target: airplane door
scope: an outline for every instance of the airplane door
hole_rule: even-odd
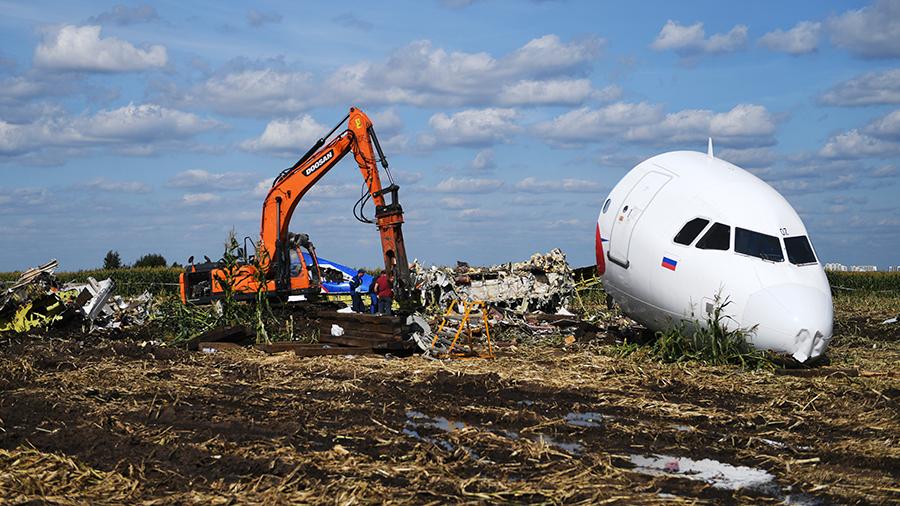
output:
[[[626,196],[620,207],[617,215],[614,220],[610,236],[608,248],[608,258],[613,262],[625,268],[629,267],[629,251],[633,232],[644,211],[662,187],[671,180],[671,176],[659,172],[649,171],[632,188]]]

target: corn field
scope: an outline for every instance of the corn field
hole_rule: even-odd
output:
[[[889,292],[900,293],[900,272],[831,272],[827,272],[828,279],[833,291]]]
[[[184,270],[180,268],[160,267],[148,267],[144,268],[132,268],[87,270],[71,272],[59,272],[54,274],[61,283],[76,282],[85,282],[89,276],[99,280],[109,278],[114,281],[116,294],[126,296],[139,295],[145,291],[149,291],[154,294],[177,294],[179,274]],[[0,282],[12,282],[19,278],[20,272],[5,272],[0,274]]]

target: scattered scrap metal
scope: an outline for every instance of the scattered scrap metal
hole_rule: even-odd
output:
[[[568,305],[575,293],[575,280],[564,253],[557,248],[546,254],[535,254],[528,261],[503,264],[485,268],[472,267],[461,261],[456,268],[414,265],[413,269],[417,285],[422,293],[422,298],[427,307],[446,308],[452,300],[483,300],[493,308],[500,310],[510,310],[519,314],[534,312],[556,313]]]
[[[99,282],[90,276],[85,283],[70,283],[61,285],[53,273],[58,266],[58,261],[52,260],[46,264],[26,270],[14,283],[0,293],[0,333],[25,333],[36,330],[72,324],[76,322],[83,323],[88,333],[97,330],[111,330],[133,325],[141,325],[149,319],[151,296],[147,291],[141,296],[127,300],[113,294],[114,284],[110,278]]]

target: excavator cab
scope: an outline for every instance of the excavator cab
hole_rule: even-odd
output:
[[[290,234],[293,235],[305,236],[305,240],[296,240],[290,242],[289,258],[290,258],[290,282],[289,284],[291,293],[305,291],[311,288],[317,288],[321,291],[321,272],[315,250],[313,245],[306,234]]]
[[[247,257],[246,249],[240,248],[240,258],[230,277],[223,260],[214,262],[207,259],[204,263],[194,264],[192,256],[180,278],[181,298],[184,303],[206,304],[222,297],[225,292],[225,280],[232,279],[235,300],[253,300],[260,287],[256,274],[257,259],[253,256]],[[282,276],[285,289],[279,287],[274,276],[267,275],[265,290],[270,297],[282,298],[301,295],[307,300],[314,300],[322,291],[320,269],[314,247],[307,234],[289,233],[287,242],[288,254],[290,261]],[[275,268],[273,273],[281,269]]]

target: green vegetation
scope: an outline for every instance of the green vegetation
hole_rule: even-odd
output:
[[[61,283],[76,282],[85,282],[89,276],[99,280],[111,278],[115,284],[115,293],[124,296],[141,295],[145,290],[155,294],[178,294],[179,275],[183,269],[164,267],[154,267],[152,268],[131,268],[87,270],[71,272],[58,272],[54,274]],[[0,282],[7,282],[14,281],[19,278],[20,272],[6,272],[0,274]]]
[[[167,264],[166,259],[162,255],[154,253],[150,253],[152,254],[147,254],[141,257],[134,263],[133,267],[137,268],[146,267],[165,267]]]
[[[749,329],[737,328],[728,324],[728,320],[734,321],[726,312],[727,306],[731,304],[730,300],[717,294],[714,300],[713,312],[706,316],[705,322],[697,322],[693,325],[680,324],[661,332],[656,332],[653,340],[649,345],[649,354],[663,362],[671,363],[696,361],[711,365],[738,365],[746,369],[770,368],[774,366],[767,353],[752,348],[747,340],[755,331],[755,327]],[[619,349],[619,355],[627,355],[640,349],[627,341]]]
[[[900,272],[832,272],[828,271],[827,276],[833,292],[837,293],[842,292],[860,291],[869,292],[887,292],[900,293]]]
[[[237,301],[235,288],[248,274],[240,273],[242,253],[232,231],[226,241],[221,263],[222,274],[217,274],[217,282],[223,287],[223,298],[209,306],[184,305],[179,298],[168,296],[160,298],[156,306],[154,320],[161,328],[167,342],[176,345],[187,341],[206,331],[219,327],[241,325],[254,329],[259,343],[289,340],[316,341],[316,334],[303,335],[296,332],[293,315],[288,311],[277,314],[270,305],[266,285],[267,281],[263,267],[269,261],[266,250],[259,244],[252,264],[255,268],[254,278],[259,287],[252,301]]]
[[[103,269],[117,269],[122,267],[121,259],[119,254],[117,251],[109,250],[104,258]]]

